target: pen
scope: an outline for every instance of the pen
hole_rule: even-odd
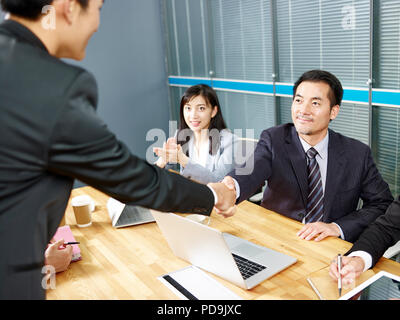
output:
[[[307,280],[310,285],[316,294],[319,298],[320,300],[324,300],[324,299],[313,283],[310,278],[307,278]]]
[[[80,242],[68,242],[64,243],[64,245],[69,245],[80,244]]]
[[[342,258],[341,254],[338,254],[338,273],[339,271],[338,283],[339,297],[341,296],[342,288],[342,281],[341,274],[342,262]]]

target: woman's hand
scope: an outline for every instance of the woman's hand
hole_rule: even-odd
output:
[[[183,153],[182,146],[178,145],[175,138],[169,138],[166,143],[163,144],[163,148],[153,148],[153,152],[154,152],[160,157],[156,164],[160,167],[165,167],[166,163],[174,163],[172,164],[178,163],[184,167],[185,167],[189,160],[189,158]]]
[[[163,168],[165,167],[168,162],[167,160],[166,151],[166,143],[164,142],[162,148],[157,147],[153,148],[153,151],[159,158],[155,163],[158,167]]]

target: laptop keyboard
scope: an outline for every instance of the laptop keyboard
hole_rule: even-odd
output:
[[[266,269],[266,267],[257,263],[254,262],[232,253],[232,255],[244,279],[247,279],[257,273],[265,269]]]

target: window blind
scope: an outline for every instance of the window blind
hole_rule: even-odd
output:
[[[267,128],[274,126],[275,111],[273,108],[273,98],[268,96],[257,95],[237,93],[225,92],[218,91],[219,98],[223,115],[229,129],[234,130],[240,128],[245,136],[246,129],[252,129],[254,133],[254,137],[246,137],[251,138],[258,139],[262,131]]]
[[[344,86],[365,87],[369,72],[369,25],[370,18],[369,0],[343,1],[316,0],[312,1],[296,0],[281,0],[276,2],[277,27],[279,55],[279,82],[295,82],[303,72],[313,69],[323,69],[331,72],[339,78]]]
[[[395,196],[400,194],[400,117],[400,108],[375,108],[374,112],[375,116],[374,134],[375,140],[376,159],[378,168],[385,181],[388,183],[392,192]]]
[[[210,1],[214,32],[215,72],[215,77],[220,78],[237,79],[259,81],[272,81],[272,49],[271,45],[272,39],[270,17],[270,1],[266,0],[214,0]]]
[[[167,37],[168,65],[169,73],[181,76],[208,76],[209,68],[207,37],[206,4],[206,0],[191,1],[187,0],[170,0],[164,2],[165,18]]]
[[[375,80],[374,86],[380,88],[395,89],[400,90],[400,43],[399,39],[400,35],[400,1],[396,0],[379,0],[378,5],[377,28],[376,37],[379,44],[375,49],[376,56],[374,60],[377,72],[373,75]]]
[[[375,82],[374,87],[390,89],[400,90],[400,2],[396,0],[380,0],[377,4],[378,16],[376,30],[376,37],[379,44],[375,49],[376,56],[374,60],[376,73],[374,75]],[[389,185],[393,194],[396,195],[400,194],[400,108],[386,108],[376,107],[374,110],[374,123],[373,132],[377,163],[379,169],[382,175]]]

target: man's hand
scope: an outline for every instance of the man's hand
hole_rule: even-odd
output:
[[[226,218],[234,215],[236,210],[235,201],[236,203],[236,193],[234,189],[233,190],[229,188],[223,183],[209,183],[208,186],[212,188],[217,195],[218,201],[215,205],[215,211],[220,214]]]
[[[223,180],[222,179],[222,183],[224,183],[230,190],[234,190],[236,194],[236,190],[234,181],[232,177],[230,176],[225,176]]]
[[[345,285],[348,285],[354,282],[356,278],[360,276],[364,269],[364,262],[362,258],[354,256],[350,257],[344,256],[342,258],[342,266],[340,275],[338,271],[337,258],[331,262],[329,273],[333,280],[337,281],[337,280],[341,275],[342,279],[342,283]]]
[[[320,241],[325,238],[329,236],[333,236],[338,237],[340,236],[340,231],[336,224],[330,223],[329,224],[321,222],[314,222],[316,223],[311,223],[304,225],[304,226],[297,234],[301,239],[310,240],[314,239],[316,241]]]
[[[72,246],[68,245],[69,246],[64,247],[64,239],[60,239],[60,240],[49,245],[45,252],[45,265],[49,265],[53,266],[56,272],[61,272],[67,270],[72,258],[73,251]],[[59,248],[62,247],[62,249]]]

